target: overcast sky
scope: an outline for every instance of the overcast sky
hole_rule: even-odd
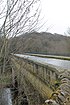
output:
[[[64,34],[64,32],[66,32],[68,27],[70,27],[70,0],[41,0],[42,10],[42,15],[44,15],[44,19],[48,21],[47,24],[52,26],[52,28],[48,31],[54,33]]]
[[[48,31],[52,33],[64,34],[64,32],[66,32],[68,27],[70,27],[70,0],[41,0],[41,7],[42,9],[41,16],[44,17],[43,21],[46,22],[47,22],[43,28],[41,28],[41,31],[44,31],[48,28],[46,27],[51,27]],[[4,0],[4,4],[5,2],[5,0]],[[1,21],[0,23],[1,25]]]

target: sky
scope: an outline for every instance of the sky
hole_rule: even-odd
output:
[[[42,10],[41,15],[44,16],[44,20],[47,21],[46,27],[49,26],[51,26],[51,29],[50,27],[48,31],[52,33],[64,34],[64,32],[66,32],[68,28],[69,26],[70,28],[70,0],[41,0],[41,4]],[[42,31],[46,30],[45,29],[45,27],[44,27]]]
[[[43,23],[45,23],[45,24],[41,29],[41,31],[46,31],[48,27],[48,32],[61,34],[65,35],[63,34],[66,33],[69,26],[70,28],[70,0],[41,0],[41,16],[43,19]],[[4,0],[4,4],[5,2],[5,0]],[[1,21],[0,23],[1,25]]]

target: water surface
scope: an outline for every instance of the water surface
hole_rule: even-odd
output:
[[[61,67],[62,68],[66,69],[70,69],[70,61],[68,60],[63,60],[50,58],[43,58],[34,56],[26,55],[18,54],[14,54],[17,56],[22,57],[20,58],[24,58],[37,62],[44,64],[48,64],[46,63],[50,64]]]
[[[4,89],[0,89],[0,105],[12,105],[12,101],[11,92],[10,88],[2,88]]]

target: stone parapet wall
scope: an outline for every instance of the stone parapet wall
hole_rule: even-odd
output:
[[[15,71],[15,75],[17,75],[17,78],[19,78],[19,76],[20,74],[23,74],[27,80],[29,80],[30,82],[36,90],[38,90],[39,94],[41,94],[41,95],[43,98],[46,99],[46,97],[50,97],[53,92],[53,89],[52,88],[50,88],[50,85],[48,87],[47,82],[44,81],[44,79],[37,74],[36,74],[37,72],[35,72],[35,68],[33,66],[35,66],[34,64],[33,66],[30,66],[30,63],[28,62],[29,61],[23,60],[23,62],[22,63],[19,63],[20,60],[18,62],[18,59],[17,58],[11,58],[12,63],[14,65],[13,67]],[[20,65],[20,64],[22,64]],[[34,70],[33,69],[34,68]],[[29,64],[28,64],[29,63]],[[32,64],[32,63],[31,63]],[[32,68],[32,69],[31,68]],[[33,71],[34,71],[34,72]],[[20,73],[21,72],[21,73]],[[18,81],[19,81],[19,80]]]
[[[62,93],[64,93],[63,87],[65,87],[69,89],[70,87],[70,82],[67,82],[68,80],[70,81],[70,74],[69,70],[62,69],[58,67],[56,67],[52,65],[48,64],[44,64],[33,61],[28,59],[22,58],[16,56],[12,56],[11,60],[13,65],[14,65],[15,70],[14,68],[16,75],[20,76],[18,75],[22,73],[24,74],[26,79],[28,79],[35,89],[38,90],[38,91],[42,96],[44,99],[51,98],[45,102],[47,103],[45,104],[50,105],[69,105],[69,104],[65,104],[66,101],[68,103],[68,99],[70,98],[70,94],[68,90],[68,92],[66,95],[66,91],[64,97],[66,98],[63,98]],[[68,79],[65,83],[65,79],[64,82],[62,82],[64,78]],[[50,100],[54,102],[51,102],[51,104],[49,102]],[[67,86],[69,87],[66,87]]]

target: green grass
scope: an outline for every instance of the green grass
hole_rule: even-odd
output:
[[[45,58],[50,58],[57,59],[66,60],[70,60],[70,57],[62,56],[60,56],[48,55],[36,54],[31,54],[31,56],[35,56]]]

